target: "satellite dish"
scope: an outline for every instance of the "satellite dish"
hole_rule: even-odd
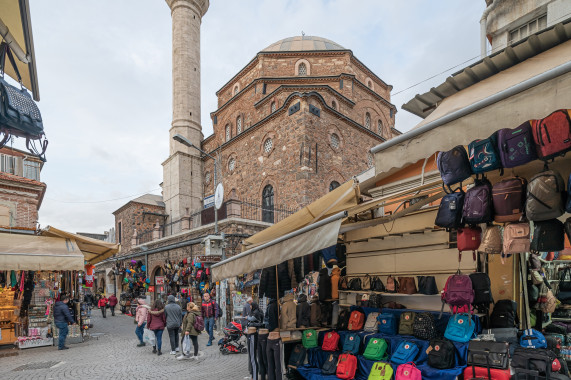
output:
[[[224,195],[224,188],[222,184],[223,183],[219,183],[216,188],[215,195],[214,204],[215,202],[215,208],[218,210],[222,207]]]

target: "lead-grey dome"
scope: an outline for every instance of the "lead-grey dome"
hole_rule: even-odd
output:
[[[313,36],[297,36],[283,39],[274,43],[261,51],[264,52],[286,52],[309,51],[345,50],[347,49],[333,41],[321,37]]]

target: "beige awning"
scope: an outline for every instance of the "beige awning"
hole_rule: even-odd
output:
[[[432,113],[412,130],[372,149],[375,154],[377,181],[390,175],[401,168],[430,156],[436,152],[448,150],[457,145],[467,145],[475,139],[486,138],[500,128],[516,128],[527,120],[543,118],[555,110],[571,108],[571,41],[568,41],[492,76],[444,99]]]
[[[243,244],[248,248],[268,242],[313,223],[317,221],[346,210],[358,204],[360,193],[358,184],[356,180],[352,179],[292,215],[272,226],[256,234],[245,240]]]
[[[341,212],[314,224],[282,236],[272,241],[246,251],[212,266],[212,273],[213,281],[217,281],[236,276],[256,270],[274,266],[293,258],[300,257],[337,244],[337,240],[342,219],[346,216],[346,212]]]
[[[61,230],[60,230],[51,226],[49,226],[41,231],[41,236],[57,237],[74,240],[83,254],[88,264],[95,264],[106,259],[119,252],[120,246],[116,244],[110,243]]]
[[[84,270],[84,256],[75,241],[69,239],[31,235],[26,235],[3,233],[0,236],[0,270],[31,270],[35,271],[44,270]]]
[[[28,0],[0,0],[0,41],[6,41],[14,55],[17,67],[25,87],[31,90],[34,100],[38,101],[40,100],[33,41],[30,13]],[[7,75],[16,80],[17,76],[7,58],[5,67]]]

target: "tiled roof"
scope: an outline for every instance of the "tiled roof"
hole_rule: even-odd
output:
[[[0,172],[0,180],[5,180],[17,182],[22,183],[31,184],[45,187],[46,185],[45,183],[38,181],[19,176],[3,172]]]

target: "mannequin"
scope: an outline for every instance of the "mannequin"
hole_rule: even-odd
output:
[[[256,356],[258,349],[258,344],[257,327],[248,327],[246,331],[247,342],[247,346],[249,359],[249,370],[253,380],[258,380],[258,364]]]
[[[258,363],[260,380],[267,380],[267,375],[268,363],[266,350],[267,346],[267,342],[269,333],[269,330],[261,327],[258,331],[257,361]]]

